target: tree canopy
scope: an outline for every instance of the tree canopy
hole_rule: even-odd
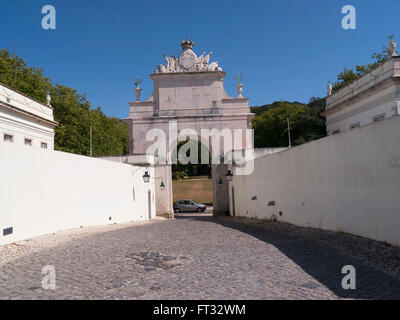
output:
[[[321,115],[325,108],[325,99],[313,97],[308,104],[304,104],[297,102],[279,101],[272,104],[258,107],[252,107],[252,110],[256,115],[252,122],[254,130],[256,148],[271,147],[286,147],[289,145],[288,130],[288,120],[289,118],[292,147],[298,145],[326,136],[326,131],[325,120]]]
[[[93,156],[121,155],[129,153],[129,145],[128,130],[126,124],[118,118],[108,117],[102,112],[100,107],[93,109],[85,94],[81,94],[74,89],[60,84],[53,84],[49,77],[44,76],[43,69],[27,66],[24,60],[11,54],[7,49],[0,49],[0,82],[10,87],[14,87],[14,71],[15,65],[17,70],[17,79],[15,89],[39,101],[45,101],[47,92],[52,96],[52,105],[54,109],[54,118],[59,124],[55,131],[55,149],[62,151],[85,155],[89,155],[89,127],[93,128]],[[252,122],[255,133],[255,147],[283,147],[288,146],[288,130],[287,119],[289,119],[292,145],[295,146],[326,136],[325,119],[321,116],[326,104],[325,99],[314,97],[306,104],[298,102],[278,101],[268,105],[252,107],[252,112],[257,115]],[[336,91],[364,75],[386,61],[390,55],[389,47],[383,46],[381,52],[372,54],[372,63],[364,65],[357,65],[353,68],[345,68],[337,77],[337,81],[333,83],[333,90]],[[210,169],[205,166],[194,165],[184,166],[178,163],[174,168],[175,172],[186,171],[189,175],[208,174]]]
[[[7,49],[0,49],[0,82],[12,88],[16,84],[15,89],[20,92],[39,101],[44,102],[46,99],[47,91],[52,97],[51,103],[54,109],[54,120],[59,123],[55,130],[55,149],[61,151],[84,155],[90,155],[90,126],[92,126],[93,138],[93,156],[102,156],[121,155],[128,154],[129,150],[129,141],[127,125],[120,119],[113,117],[108,117],[102,112],[100,107],[92,109],[90,103],[85,94],[78,93],[76,90],[61,84],[53,84],[49,77],[44,76],[43,69],[28,66],[23,59],[11,54]],[[17,72],[16,83],[14,83],[14,75],[15,65]]]
[[[324,98],[312,97],[307,105],[299,102],[277,101],[268,105],[252,107],[252,112],[257,115],[252,122],[255,133],[255,148],[268,147],[284,147],[289,145],[287,118],[290,122],[290,129],[292,144],[294,146],[314,140],[326,136],[325,118],[320,114],[325,110],[326,102]],[[381,51],[373,53],[371,63],[363,65],[356,65],[355,68],[344,68],[342,72],[338,74],[337,81],[332,84],[334,92],[369,72],[386,61],[390,57],[391,53],[387,46],[382,46]],[[392,40],[394,36],[388,36],[389,40]]]
[[[176,180],[180,179],[186,176],[211,176],[211,156],[207,147],[199,141],[193,140],[185,141],[179,142],[177,146],[173,151],[173,158],[178,159],[177,163],[172,165],[173,179]],[[183,147],[188,148],[185,154],[186,158],[191,158],[191,153],[190,146],[197,149],[197,158],[195,163],[182,164],[179,160],[179,153]],[[209,164],[202,164],[202,160],[201,156],[202,152],[208,153]]]

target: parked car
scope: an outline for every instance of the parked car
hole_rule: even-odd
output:
[[[174,211],[175,213],[184,212],[204,212],[206,209],[206,205],[202,204],[192,200],[180,200],[176,202],[174,206]]]

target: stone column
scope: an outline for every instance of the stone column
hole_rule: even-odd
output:
[[[229,201],[229,183],[226,178],[226,175],[228,171],[228,165],[224,164],[217,165],[212,165],[213,192],[213,200],[214,204],[213,213],[214,216],[230,216]],[[218,183],[221,179],[223,183],[221,187]]]
[[[159,165],[155,165],[155,188],[156,210],[156,214],[164,217],[173,218],[173,197],[172,174],[172,166],[168,164]],[[165,190],[161,190],[161,182],[163,182],[165,186]]]

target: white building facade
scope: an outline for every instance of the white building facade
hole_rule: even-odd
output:
[[[400,115],[400,56],[393,54],[386,62],[360,78],[356,80],[332,94],[328,95],[326,109],[323,114],[326,118],[327,131],[328,135],[340,133],[381,120]]]
[[[53,115],[53,109],[50,104],[50,97],[47,98],[47,105],[26,96],[0,83],[0,143],[13,143],[33,148],[54,149],[54,130],[57,124],[54,120]]]
[[[211,53],[207,54],[203,53],[198,57],[192,49],[194,45],[192,41],[186,40],[181,43],[182,51],[178,58],[164,56],[166,60],[166,66],[161,64],[151,76],[154,83],[153,95],[145,101],[140,101],[140,88],[135,89],[137,96],[137,100],[129,103],[130,107],[129,117],[126,121],[130,128],[130,154],[135,155],[145,154],[147,149],[153,142],[145,140],[148,131],[155,128],[163,130],[168,136],[169,130],[169,124],[172,120],[177,122],[177,130],[193,129],[200,134],[201,129],[207,128],[220,130],[226,128],[231,129],[242,129],[243,135],[243,141],[240,149],[251,148],[253,144],[247,145],[245,131],[251,128],[251,121],[254,117],[250,110],[249,99],[242,96],[242,85],[238,87],[239,96],[235,98],[228,95],[223,87],[223,81],[226,74],[216,62],[210,62]]]
[[[240,150],[253,148],[253,141],[246,135],[252,128],[251,121],[254,117],[250,110],[249,99],[242,96],[242,83],[237,85],[238,97],[230,97],[224,89],[223,81],[226,75],[217,62],[210,62],[211,53],[204,52],[199,57],[193,50],[194,42],[187,39],[181,43],[182,50],[178,57],[164,57],[167,63],[158,65],[157,70],[150,76],[154,83],[153,95],[145,101],[140,101],[140,88],[135,89],[137,101],[129,103],[130,107],[129,117],[125,120],[129,124],[130,144],[130,155],[141,155],[146,154],[150,146],[154,144],[154,140],[147,138],[149,132],[154,129],[164,133],[166,139],[165,152],[160,151],[157,155],[156,168],[158,183],[165,183],[165,190],[156,189],[157,207],[157,213],[167,213],[173,211],[172,204],[172,185],[171,164],[167,156],[177,147],[178,141],[184,141],[190,135],[191,139],[201,141],[206,147],[210,147],[210,139],[206,139],[201,134],[202,130],[212,130],[231,133],[231,137],[219,145],[221,150],[212,150],[213,153],[223,155],[225,142],[231,140],[233,149]],[[213,165],[213,172],[214,214],[226,214],[229,210],[227,183],[221,187],[216,183],[227,174],[227,168],[222,165],[218,167]],[[234,143],[235,131],[239,133],[237,140],[241,142],[239,146]]]

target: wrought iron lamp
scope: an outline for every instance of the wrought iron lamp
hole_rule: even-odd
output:
[[[149,183],[150,177],[149,173],[148,172],[147,170],[143,176],[143,179],[144,183]]]
[[[227,181],[231,182],[233,177],[232,171],[230,170],[228,170],[228,174],[227,172],[226,177]]]

